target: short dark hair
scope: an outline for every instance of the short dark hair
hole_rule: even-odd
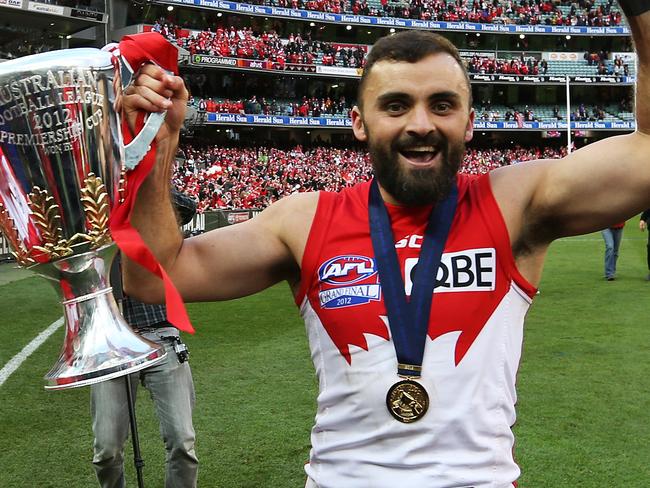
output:
[[[381,61],[388,60],[400,62],[416,63],[428,56],[440,53],[446,53],[452,56],[461,68],[466,79],[469,93],[469,104],[471,109],[472,101],[472,95],[470,82],[466,67],[455,45],[443,36],[429,31],[409,30],[383,37],[373,45],[366,59],[366,63],[357,89],[357,104],[361,107],[364,85],[375,63]]]

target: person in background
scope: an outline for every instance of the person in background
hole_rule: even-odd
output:
[[[606,281],[614,281],[616,277],[616,269],[619,252],[620,244],[622,238],[625,222],[621,222],[609,227],[601,231],[605,244],[604,267]]]
[[[650,209],[647,209],[641,213],[639,224],[640,231],[644,231],[648,229],[648,224],[650,221]],[[648,272],[646,279],[648,281],[650,281],[650,232],[648,232],[647,255],[646,253]]]
[[[194,385],[188,360],[189,352],[180,338],[179,332],[167,319],[165,306],[146,304],[122,294],[119,284],[119,260],[116,257],[117,281],[113,272],[112,284],[117,298],[121,298],[122,310],[125,319],[133,329],[147,339],[164,346],[167,354],[162,362],[131,375],[132,395],[135,402],[138,381],[148,390],[154,403],[160,423],[160,430],[166,451],[165,488],[193,488],[197,487],[198,461],[195,451],[195,433],[192,420],[195,397]],[[125,378],[121,377],[91,385],[91,409],[94,449],[93,463],[100,488],[122,488],[126,487],[124,473],[124,448],[129,432],[129,413]],[[191,221],[197,208],[197,201],[173,189],[172,198],[178,223],[183,226]]]

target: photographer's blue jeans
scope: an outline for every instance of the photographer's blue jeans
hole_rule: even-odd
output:
[[[607,228],[601,232],[605,242],[605,260],[604,258],[605,274],[605,278],[614,278],[616,274],[616,266],[620,244],[623,232],[623,228]]]
[[[148,390],[154,403],[160,423],[160,430],[166,451],[165,488],[195,488],[199,464],[194,450],[195,434],[192,422],[192,413],[195,401],[195,394],[189,362],[179,363],[176,354],[169,345],[165,344],[168,355],[162,363],[132,374],[131,379],[134,400],[136,396],[138,381]],[[124,488],[124,446],[129,435],[130,427],[125,378],[123,377],[91,385],[91,404],[92,426],[95,437],[93,462],[99,483],[102,488]],[[149,334],[142,334],[147,338],[156,342],[162,342],[159,338]]]

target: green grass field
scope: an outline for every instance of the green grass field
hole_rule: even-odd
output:
[[[520,487],[650,488],[650,282],[645,282],[645,235],[636,230],[637,219],[628,223],[621,249],[617,282],[603,281],[603,243],[598,234],[555,242],[549,254],[541,288],[527,320],[523,358],[518,381],[519,391],[516,456],[523,469]],[[256,296],[226,303],[189,305],[189,309],[197,334],[187,338],[197,393],[195,422],[200,469],[199,485],[205,488],[291,488],[304,486],[303,464],[308,458],[309,432],[315,411],[316,383],[301,319],[284,284]],[[0,488],[95,487],[87,388],[53,392],[44,392],[42,378],[58,356],[63,334],[61,328],[0,387]],[[60,316],[56,295],[45,281],[34,276],[11,282],[13,271],[0,266],[0,368],[40,332]],[[164,454],[152,405],[144,389],[138,395],[138,422],[147,488],[163,487]],[[128,486],[136,486],[130,444],[126,454]]]

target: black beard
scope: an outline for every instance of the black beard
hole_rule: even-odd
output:
[[[464,141],[451,145],[447,139],[435,133],[422,137],[406,136],[394,142],[388,150],[373,144],[369,133],[368,136],[368,147],[375,175],[381,187],[403,205],[419,205],[434,204],[445,198],[449,193],[464,157],[465,147]],[[439,168],[407,169],[399,164],[397,160],[399,151],[416,145],[437,147],[441,155],[441,164]]]

